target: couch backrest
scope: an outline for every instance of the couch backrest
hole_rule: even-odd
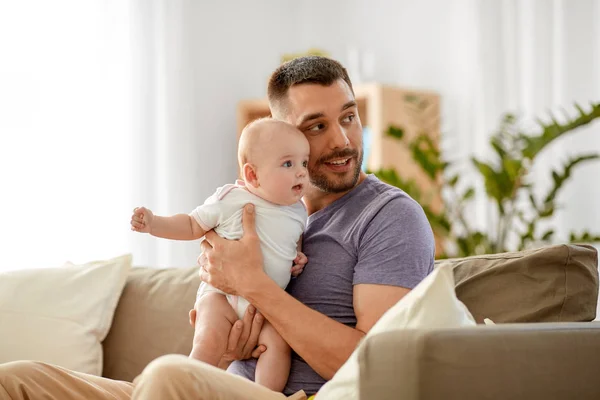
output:
[[[487,317],[497,322],[528,322],[589,321],[594,319],[598,295],[598,258],[596,250],[589,246],[562,245],[515,253],[508,253],[440,261],[435,264],[453,263],[457,296],[462,300],[480,323]],[[151,360],[165,354],[190,354],[194,329],[189,325],[188,312],[193,306],[200,281],[197,267],[186,268],[156,269],[139,267],[132,269],[116,311],[111,329],[104,343],[104,376],[114,379],[132,381]]]
[[[104,352],[104,367],[103,376],[113,379],[131,381],[137,376],[150,361],[162,355],[175,353],[184,355],[190,354],[194,330],[189,323],[189,310],[193,308],[200,281],[197,267],[160,269],[136,267],[132,269],[116,310],[111,329],[103,344]]]

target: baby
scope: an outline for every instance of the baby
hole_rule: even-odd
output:
[[[306,225],[307,211],[301,199],[308,184],[307,166],[309,155],[309,145],[302,132],[291,125],[277,120],[265,118],[253,122],[246,126],[241,135],[238,150],[238,158],[243,180],[220,188],[190,215],[182,214],[166,217],[156,216],[148,209],[141,207],[135,209],[131,221],[132,230],[163,238],[178,240],[193,240],[202,238],[211,228],[222,237],[229,239],[239,239],[243,234],[241,217],[244,205],[250,203],[255,205],[257,233],[260,239],[265,271],[282,289],[289,283],[291,272],[299,273],[308,260],[300,251],[301,237]],[[249,304],[245,299],[229,295],[203,283],[199,288],[195,305],[196,316],[193,348],[190,357],[216,366],[225,352],[229,333],[236,320],[242,318]],[[260,355],[256,368],[255,381],[275,391],[282,391],[287,381],[291,360],[290,347],[266,320],[259,337],[259,344],[264,344],[267,350]]]

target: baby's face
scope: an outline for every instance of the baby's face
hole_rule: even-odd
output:
[[[274,132],[266,143],[261,144],[261,156],[255,163],[259,184],[258,191],[260,196],[273,203],[284,205],[291,205],[299,201],[303,196],[309,182],[307,168],[310,149],[307,140],[301,132],[293,130],[288,132]]]

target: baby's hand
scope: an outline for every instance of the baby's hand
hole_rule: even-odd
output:
[[[152,211],[143,207],[137,207],[133,210],[133,214],[131,218],[131,230],[142,233],[150,233],[152,229],[152,223],[154,215],[153,215]]]
[[[299,251],[298,250],[297,255],[297,256],[294,260],[294,264],[291,270],[291,274],[295,277],[299,276],[302,272],[308,260],[305,254]]]

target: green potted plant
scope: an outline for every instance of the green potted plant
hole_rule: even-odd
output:
[[[389,126],[387,134],[403,142],[409,149],[414,160],[430,179],[437,179],[442,175],[444,207],[440,212],[434,212],[430,206],[430,200],[434,194],[423,192],[417,182],[412,179],[403,179],[394,169],[382,169],[373,172],[382,180],[404,190],[422,205],[436,235],[445,239],[443,254],[438,254],[438,258],[457,257],[520,250],[536,245],[552,242],[555,234],[554,228],[540,229],[541,221],[549,221],[559,206],[556,199],[565,182],[571,177],[574,169],[584,164],[598,160],[600,154],[593,152],[579,155],[570,159],[560,168],[551,171],[553,186],[544,196],[536,196],[533,183],[528,175],[539,154],[557,139],[570,133],[600,117],[600,103],[591,103],[589,111],[575,104],[578,114],[574,117],[565,114],[565,122],[560,122],[552,115],[550,122],[538,121],[539,132],[524,132],[520,129],[518,119],[512,114],[505,114],[498,130],[489,140],[494,156],[492,160],[486,161],[473,157],[470,162],[483,180],[486,195],[495,210],[499,224],[484,231],[475,229],[466,216],[466,211],[474,199],[476,193],[474,186],[462,184],[460,175],[454,172],[455,163],[443,158],[438,148],[426,133],[419,134],[412,140],[406,140],[402,127]],[[600,234],[585,232],[578,233],[570,232],[570,242],[600,242]]]

